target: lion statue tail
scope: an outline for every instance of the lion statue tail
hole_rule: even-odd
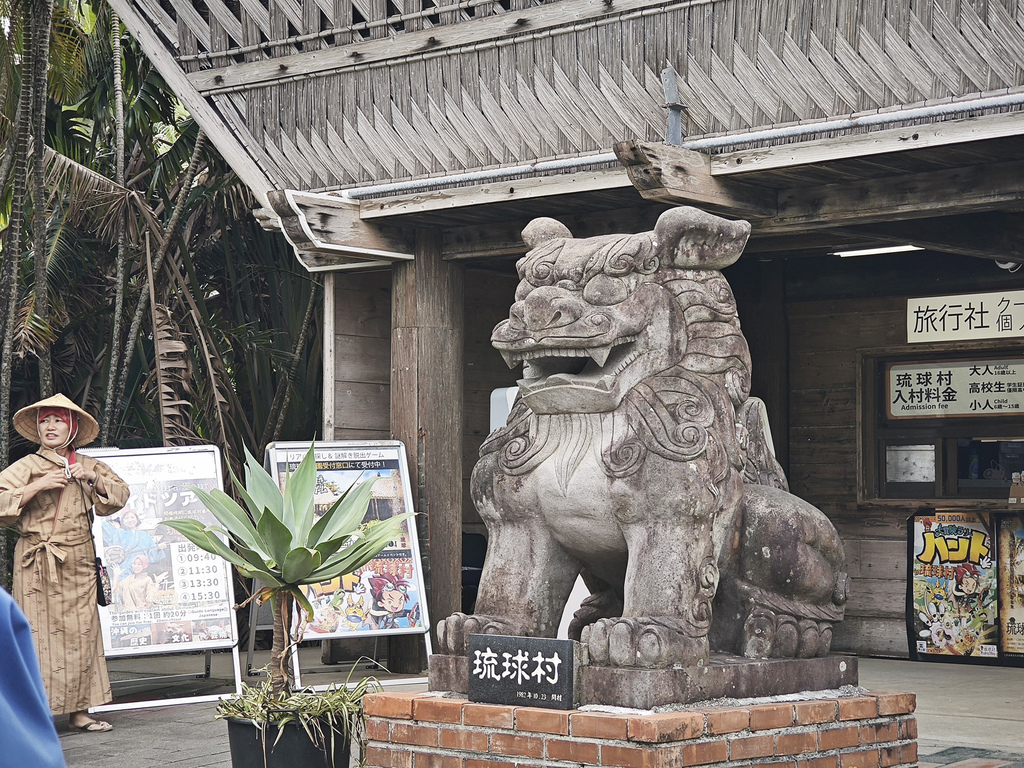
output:
[[[746,463],[743,471],[744,483],[768,486],[789,492],[789,486],[785,473],[775,456],[767,412],[763,401],[755,397],[749,397],[737,410],[737,429],[745,436],[746,450]]]

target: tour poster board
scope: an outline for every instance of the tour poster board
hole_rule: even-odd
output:
[[[113,605],[99,608],[105,656],[111,657],[235,648],[238,634],[235,617],[231,566],[219,556],[205,552],[159,522],[166,519],[193,518],[209,525],[217,522],[189,486],[210,490],[223,488],[219,451],[214,445],[129,450],[97,449],[81,451],[106,464],[130,486],[130,497],[124,508],[113,516],[95,517],[93,529],[97,550],[110,575],[114,596]]]
[[[303,636],[305,640],[407,634],[426,634],[429,628],[422,568],[414,519],[404,521],[401,534],[373,560],[352,574],[305,587],[305,593],[314,609],[313,618],[304,617]],[[399,441],[333,441],[314,444],[317,472],[315,507],[318,516],[327,510],[342,494],[361,480],[376,478],[364,523],[414,511],[404,444]],[[278,442],[268,446],[265,461],[268,469],[283,487],[288,473],[294,471],[310,447],[309,442]]]
[[[908,519],[908,565],[907,626],[910,655],[915,660],[1024,665],[1024,516],[1012,512],[924,511]]]

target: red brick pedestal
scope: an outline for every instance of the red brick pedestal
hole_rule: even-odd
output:
[[[365,698],[368,743],[367,768],[478,768],[618,766],[624,768],[681,768],[685,766],[778,766],[782,768],[885,768],[917,765],[917,731],[914,693],[870,692],[862,696],[723,707],[695,707],[664,714],[616,714],[573,710],[567,711],[473,703],[432,694],[372,694]]]

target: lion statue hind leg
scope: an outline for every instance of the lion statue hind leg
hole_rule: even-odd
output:
[[[830,521],[817,508],[793,495],[770,486],[746,485],[742,532],[728,573],[723,569],[722,581],[715,607],[715,631],[712,641],[718,649],[752,658],[802,658],[826,655],[830,648],[833,625],[843,619],[848,585],[842,541]]]

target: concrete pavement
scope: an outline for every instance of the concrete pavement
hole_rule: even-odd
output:
[[[924,768],[941,765],[959,768],[1024,768],[1024,668],[1010,668],[861,658],[860,662],[860,686],[874,690],[897,689],[916,692],[919,739],[919,765]]]
[[[870,690],[902,690],[916,692],[919,733],[919,760],[922,768],[1024,768],[1024,669],[945,664],[862,658],[860,662],[860,686]],[[115,725],[114,731],[102,734],[71,733],[63,721],[58,726],[69,768],[117,768],[143,765],[170,768],[230,768],[225,722],[214,719],[215,704],[205,703],[103,713],[103,717]]]

